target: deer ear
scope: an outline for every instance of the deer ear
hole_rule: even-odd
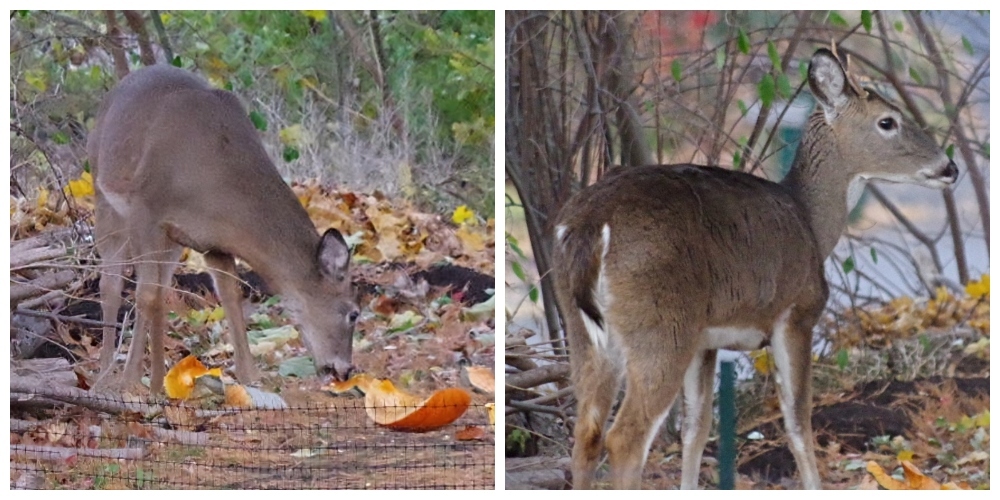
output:
[[[331,228],[324,233],[321,239],[316,256],[317,262],[322,272],[329,277],[341,281],[345,279],[350,259],[350,251],[343,237],[339,231]]]
[[[808,75],[809,86],[813,94],[822,108],[828,123],[832,122],[838,114],[846,105],[853,92],[847,82],[847,75],[842,65],[833,53],[826,49],[820,49],[815,52],[811,60]]]

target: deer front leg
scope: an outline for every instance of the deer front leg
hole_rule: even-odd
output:
[[[811,424],[811,364],[812,354],[811,329],[815,322],[815,318],[812,314],[805,320],[790,309],[776,323],[772,340],[772,353],[777,371],[776,378],[779,390],[779,400],[788,437],[790,449],[796,461],[804,489],[821,489],[821,484],[816,462],[813,434]]]
[[[229,254],[218,252],[207,252],[204,257],[211,270],[217,291],[230,327],[229,334],[234,347],[235,367],[234,372],[241,383],[251,383],[261,379],[261,374],[256,365],[249,347],[244,316],[242,306],[242,294],[234,258]]]

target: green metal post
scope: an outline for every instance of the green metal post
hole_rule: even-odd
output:
[[[734,363],[730,361],[721,362],[721,375],[719,393],[719,489],[728,490],[734,489],[735,483],[735,426],[736,422],[735,413],[735,397],[734,392],[735,380]]]

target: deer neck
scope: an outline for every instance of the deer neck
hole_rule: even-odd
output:
[[[847,202],[847,194],[852,178],[833,137],[834,131],[827,125],[822,113],[813,113],[809,119],[790,171],[780,184],[788,188],[806,211],[821,256],[825,258],[832,252],[847,224],[848,211]]]
[[[286,210],[286,216],[276,224],[272,224],[270,219],[258,219],[255,225],[245,225],[247,233],[244,246],[232,252],[246,262],[258,273],[273,292],[285,297],[297,296],[300,289],[312,286],[316,272],[314,265],[316,250],[319,244],[320,238],[304,210],[300,217],[288,215]]]

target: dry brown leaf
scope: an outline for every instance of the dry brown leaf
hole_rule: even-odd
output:
[[[466,371],[470,384],[474,387],[484,392],[492,394],[495,390],[495,378],[491,369],[481,366],[467,366]]]
[[[480,440],[484,438],[486,434],[483,428],[478,426],[468,426],[454,434],[457,441],[465,441]]]

